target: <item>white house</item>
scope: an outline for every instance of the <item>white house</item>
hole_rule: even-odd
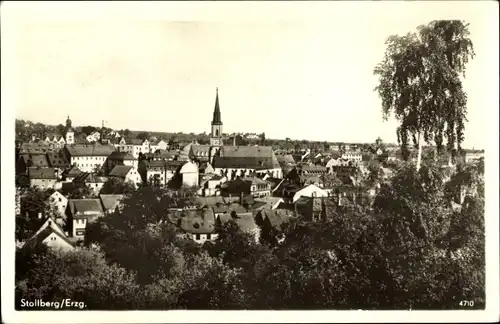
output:
[[[83,172],[93,172],[97,169],[100,169],[104,164],[108,156],[115,150],[113,146],[107,145],[102,145],[97,143],[95,144],[70,145],[66,145],[65,150],[66,154],[68,157],[72,166],[75,165]]]
[[[350,151],[348,152],[344,152],[342,155],[342,159],[354,162],[361,162],[362,160],[362,155],[360,152]]]
[[[161,150],[167,150],[169,146],[168,147],[168,142],[167,142],[164,140],[160,140],[157,144],[158,148]]]
[[[307,186],[300,190],[296,192],[294,196],[293,197],[293,203],[294,203],[301,197],[328,197],[328,193],[325,189],[320,188],[313,184]]]
[[[65,219],[65,212],[67,207],[68,201],[68,199],[58,191],[55,191],[49,198],[49,204],[53,210],[56,216],[57,217]]]
[[[44,224],[40,228],[31,238],[26,241],[22,248],[34,247],[40,244],[46,245],[49,249],[62,251],[65,252],[72,250],[75,248],[73,244],[67,237],[63,230],[49,217]]]
[[[183,165],[180,170],[180,173],[182,177],[182,185],[186,187],[193,187],[198,186],[199,182],[199,172],[198,165],[193,162],[189,161]]]
[[[138,185],[143,182],[139,173],[136,169],[131,166],[127,165],[116,165],[111,171],[109,174],[109,177],[113,178],[118,178],[124,181],[125,182],[131,183],[135,185]]]

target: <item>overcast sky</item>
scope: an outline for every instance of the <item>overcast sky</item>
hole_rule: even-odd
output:
[[[382,58],[385,48],[384,41],[392,34],[402,34],[434,19],[458,18],[468,21],[477,56],[469,64],[464,85],[469,97],[465,147],[484,147],[484,125],[489,111],[498,110],[498,82],[491,79],[498,76],[498,32],[498,4],[491,2],[426,3],[422,2],[248,3],[172,3],[78,4],[29,4],[28,8],[10,16],[9,30],[12,42],[10,48],[12,98],[16,117],[53,124],[63,123],[69,114],[75,125],[100,125],[103,119],[110,128],[175,132],[209,132],[215,97],[215,88],[219,88],[220,103],[224,132],[265,132],[267,138],[285,138],[338,141],[372,142],[379,136],[386,141],[396,142],[395,121],[383,122],[379,98],[373,90],[377,83],[372,69]]]

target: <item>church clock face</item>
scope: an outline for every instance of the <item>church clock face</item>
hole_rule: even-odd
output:
[[[218,146],[216,145],[220,145],[220,143],[218,139],[213,139],[212,143],[213,141],[213,145]]]

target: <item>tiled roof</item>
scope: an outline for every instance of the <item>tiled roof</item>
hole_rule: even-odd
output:
[[[39,153],[54,152],[60,150],[54,146],[52,146],[42,141],[38,141],[40,142],[26,143],[22,143],[20,149],[20,153]]]
[[[74,145],[67,145],[65,146],[70,156],[108,156],[115,151],[114,147],[110,145],[92,144],[76,144]]]
[[[28,165],[29,161],[31,161],[33,167],[50,167],[49,161],[46,154],[22,154],[21,157],[24,161],[24,163]]]
[[[118,194],[117,195],[109,194],[110,195],[101,194],[100,197],[103,207],[105,211],[111,211],[115,209],[120,203],[123,198],[124,198],[124,195]]]
[[[288,154],[284,154],[286,155],[277,155],[277,159],[280,164],[284,165],[288,164],[291,165],[295,165],[295,161],[292,155]]]
[[[74,245],[67,237],[56,231],[52,228],[52,227],[48,226],[47,227],[35,236],[31,237],[26,243],[23,247],[23,248],[30,247],[34,247],[38,245],[44,241],[47,237],[53,233],[54,233],[60,238],[68,244],[72,246],[74,246]]]
[[[120,165],[116,165],[111,171],[109,174],[109,176],[116,177],[125,178],[132,168],[132,166]]]
[[[61,152],[57,153],[47,153],[47,159],[51,167],[57,167],[62,168],[67,167],[69,166],[69,162],[64,154]]]
[[[259,169],[269,169],[280,168],[280,165],[271,147],[267,147],[261,146],[257,147],[253,146],[225,146],[220,149],[219,156],[214,157],[214,168],[224,168]]]
[[[100,199],[69,199],[68,203],[71,212],[74,217],[98,216],[103,214],[102,204]]]
[[[291,216],[291,211],[286,210],[282,210],[276,209],[278,210],[263,210],[259,212],[262,219],[268,219],[268,220],[270,224],[273,228],[280,229],[283,224],[289,221],[289,220]]]
[[[250,182],[252,184],[268,184],[270,183],[257,177],[243,177],[242,180],[246,182]]]
[[[46,167],[45,168],[35,167],[30,167],[28,170],[28,174],[30,179],[57,179],[55,171],[55,169]]]
[[[208,155],[211,146],[209,145],[192,145],[191,147],[191,151],[195,156],[204,155]]]
[[[71,177],[75,177],[82,173],[82,171],[75,165],[74,165],[64,174],[67,176]]]
[[[181,229],[188,233],[199,234],[205,234],[212,233],[215,228],[215,220],[213,212],[210,208],[206,208],[201,210],[193,210],[185,211],[183,216],[180,220],[180,225]]]
[[[250,212],[246,212],[248,213],[237,213],[236,217],[231,216],[233,215],[228,214],[224,214],[220,216],[220,220],[222,224],[226,223],[232,220],[233,220],[242,231],[248,233],[253,231],[258,228],[258,227],[255,222],[254,215]]]
[[[126,152],[114,151],[108,157],[109,160],[135,160],[135,159],[130,153]]]
[[[228,204],[232,201],[238,201],[240,197],[224,197],[220,196],[208,197],[202,197],[198,196],[196,197],[195,198],[195,202],[198,206],[202,207],[204,206],[208,206],[210,207],[215,206],[218,204],[223,205]]]
[[[176,170],[180,168],[181,166],[185,164],[185,162],[181,161],[175,161],[157,160],[153,160],[155,161],[146,162],[146,166],[148,169],[161,168],[165,168],[169,170]]]
[[[106,177],[98,176],[97,176],[93,173],[83,172],[81,173],[75,177],[74,182],[96,183],[104,183],[108,180]]]

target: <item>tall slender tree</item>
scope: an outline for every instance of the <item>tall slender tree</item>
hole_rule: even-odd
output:
[[[466,111],[467,96],[462,86],[462,77],[465,77],[465,68],[468,61],[475,55],[467,23],[457,20],[448,21],[433,21],[427,25],[418,27],[416,32],[401,36],[390,36],[386,42],[387,47],[383,60],[374,68],[374,74],[379,76],[379,83],[375,89],[381,98],[384,120],[393,114],[400,123],[397,133],[404,155],[407,156],[409,140],[413,139],[414,145],[418,147],[417,164],[417,169],[420,169],[422,146],[422,141],[429,143],[435,142],[438,151],[442,151],[445,138],[447,152],[455,152],[455,147],[460,151],[460,146],[464,139],[464,132],[467,110]]]

